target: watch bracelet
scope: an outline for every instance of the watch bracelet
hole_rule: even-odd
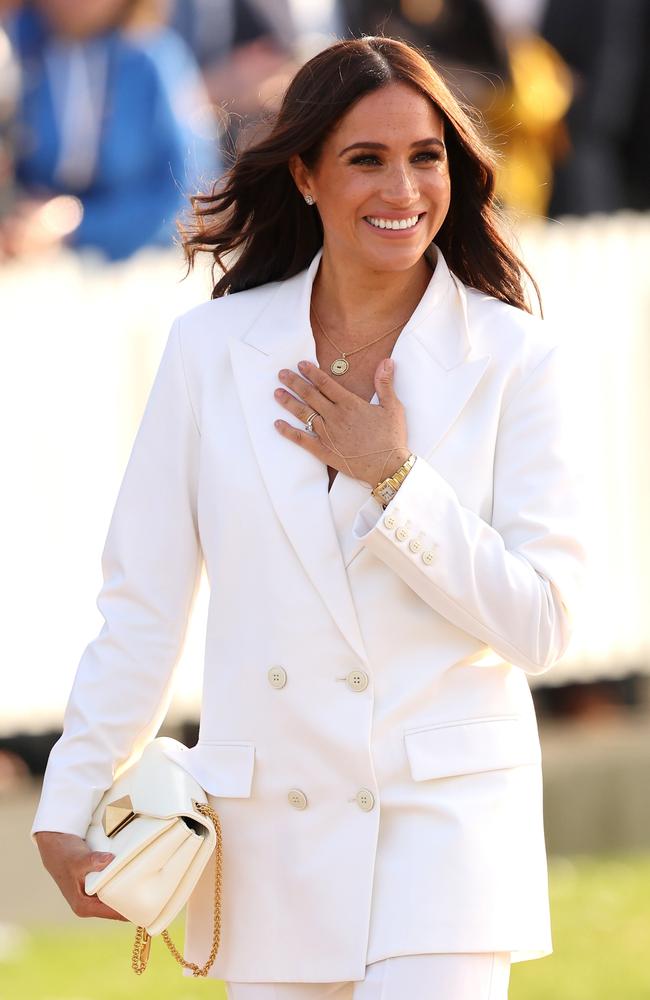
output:
[[[411,452],[403,464],[390,476],[379,482],[372,490],[372,494],[378,501],[381,505],[384,510],[390,501],[384,501],[377,491],[388,484],[396,493],[416,461],[416,454]]]

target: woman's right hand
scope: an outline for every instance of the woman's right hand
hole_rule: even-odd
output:
[[[48,831],[39,831],[34,835],[44,866],[57,884],[61,892],[76,915],[82,917],[102,917],[108,919],[127,921],[125,917],[105,904],[95,895],[85,894],[84,881],[87,872],[103,870],[113,858],[114,854],[90,851],[85,840],[77,835]]]

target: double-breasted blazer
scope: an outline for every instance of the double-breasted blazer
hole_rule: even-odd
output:
[[[232,981],[346,981],[363,979],[367,963],[397,954],[507,950],[515,963],[552,952],[542,805],[541,750],[528,677],[548,671],[567,648],[587,562],[581,535],[581,480],[574,466],[566,406],[569,385],[561,340],[548,323],[460,283],[432,245],[433,277],[393,349],[395,391],[405,406],[409,446],[418,458],[394,499],[383,511],[366,484],[339,472],[329,493],[326,465],[275,430],[274,418],[290,417],[273,396],[279,369],[317,358],[309,318],[310,293],[323,250],[296,276],[206,302],[178,317],[172,326],[118,494],[102,557],[104,580],[97,602],[105,624],[82,654],[65,714],[63,734],[51,752],[32,833],[45,829],[85,835],[91,813],[115,775],[157,733],[169,703],[171,683],[204,562],[210,586],[199,740],[177,758],[205,787],[222,820],[224,868],[221,947],[210,976]],[[203,963],[211,942],[213,867],[210,863],[189,901],[185,945],[188,959]]]

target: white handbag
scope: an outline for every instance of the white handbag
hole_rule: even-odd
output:
[[[183,744],[168,737],[158,737],[149,743],[138,760],[119,775],[103,796],[94,813],[85,838],[90,850],[114,853],[115,857],[103,871],[88,873],[85,878],[85,890],[88,895],[96,894],[103,902],[137,925],[132,961],[133,970],[140,975],[146,967],[152,936],[160,934],[177,961],[196,976],[206,976],[216,957],[220,936],[220,907],[222,871],[221,828],[217,814],[208,803],[205,791],[189,772],[165,753],[165,749],[184,749]],[[166,929],[186,903],[214,850],[215,854],[215,891],[213,941],[210,956],[203,967],[187,962],[172,943]]]

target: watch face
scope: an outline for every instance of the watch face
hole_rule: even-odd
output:
[[[382,500],[387,503],[395,496],[397,491],[392,487],[390,485],[386,484],[379,490],[379,494]]]

